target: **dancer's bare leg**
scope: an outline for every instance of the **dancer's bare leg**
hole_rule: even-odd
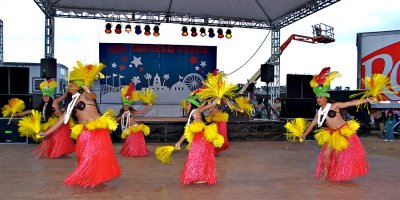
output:
[[[327,180],[328,176],[328,172],[329,168],[330,157],[332,153],[332,149],[328,147],[326,147],[324,154],[324,170],[322,178],[322,180]]]

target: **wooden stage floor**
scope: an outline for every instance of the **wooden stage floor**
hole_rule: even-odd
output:
[[[280,141],[256,142],[231,142],[231,148],[216,157],[218,181],[217,185],[183,185],[179,183],[178,179],[186,157],[186,151],[174,152],[174,165],[161,165],[152,154],[148,157],[140,158],[127,158],[117,155],[122,167],[122,174],[118,179],[90,189],[62,185],[62,181],[73,169],[76,164],[75,154],[59,159],[35,159],[31,154],[37,144],[0,144],[0,187],[1,199],[116,199],[155,200],[161,199],[172,200],[186,199],[190,200],[219,199],[330,199],[400,199],[397,187],[400,182],[400,156],[392,156],[379,152],[373,143],[384,143],[373,136],[360,138],[366,147],[370,164],[370,173],[366,176],[350,181],[333,183],[313,179],[313,173],[318,153],[320,149],[314,141],[307,141],[303,144]],[[395,143],[385,143],[386,147],[392,145],[391,149],[397,151],[399,144],[397,139]],[[149,143],[149,149],[153,152],[155,147],[166,144],[154,143]],[[120,150],[122,144],[114,144],[116,153]]]

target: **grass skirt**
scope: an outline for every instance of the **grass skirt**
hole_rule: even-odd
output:
[[[204,182],[208,184],[216,184],[217,181],[215,163],[214,150],[213,143],[207,141],[204,137],[202,132],[200,132],[195,134],[192,141],[190,145],[190,149],[188,154],[187,159],[180,177],[180,182],[184,184],[190,184],[198,182]]]
[[[79,134],[76,145],[76,152],[77,166],[73,172],[69,176],[64,179],[64,184],[71,185],[76,185],[84,187],[94,187],[107,181],[115,178],[120,176],[121,168],[117,160],[115,155],[114,150],[110,136],[109,130],[105,128],[101,129],[90,130],[85,129]]]
[[[33,153],[36,157],[41,158],[57,158],[61,156],[70,154],[70,153],[74,152],[74,143],[71,137],[71,132],[69,124],[63,124],[52,133],[43,139],[40,145],[35,149]]]
[[[223,136],[224,140],[224,142],[222,146],[223,147],[219,147],[215,148],[215,154],[217,154],[224,150],[228,149],[229,147],[229,145],[227,133],[227,122],[225,121],[220,121],[222,122],[218,122],[217,125],[218,129],[218,133]]]
[[[325,154],[327,150],[327,145],[323,146],[319,155],[315,172],[315,177],[318,179],[324,179],[324,175],[326,172],[326,180],[333,181],[343,181],[350,180],[359,176],[367,175],[368,171],[368,161],[363,147],[357,135],[355,134],[350,137],[347,140],[349,144],[347,148],[341,151],[338,151],[331,149],[331,154],[328,158],[327,166],[325,166],[324,160]]]
[[[142,131],[137,132],[131,133],[126,137],[126,138],[120,152],[121,155],[127,157],[141,157],[148,156],[149,154],[149,150],[146,145],[145,142],[144,135]]]

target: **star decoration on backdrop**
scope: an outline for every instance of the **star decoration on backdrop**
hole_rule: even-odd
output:
[[[134,66],[131,64],[129,64],[129,68],[132,68]]]
[[[196,66],[195,69],[197,71],[199,71],[200,67],[198,66]]]
[[[207,67],[206,61],[201,61],[200,67],[201,65],[202,67],[203,69],[206,65]]]
[[[126,62],[127,58],[126,56],[122,56],[121,58],[122,62]]]
[[[119,67],[120,71],[126,70],[125,69],[125,65],[123,64],[122,63]]]
[[[189,58],[189,62],[192,64],[196,64],[197,62],[198,57],[196,57],[193,55]]]
[[[143,65],[141,61],[141,57],[135,57],[134,55],[134,59],[131,63],[135,65],[136,69],[138,66],[139,65]]]
[[[117,64],[115,63],[116,62],[112,63],[111,67],[114,68],[116,68]]]
[[[144,68],[143,67],[139,67],[139,71],[142,72],[144,71]]]

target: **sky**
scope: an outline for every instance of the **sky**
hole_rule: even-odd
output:
[[[400,30],[400,0],[343,0],[290,25],[281,29],[281,44],[292,34],[312,36],[312,25],[322,23],[334,27],[335,42],[327,44],[313,44],[295,41],[290,44],[281,55],[280,76],[280,85],[286,85],[286,74],[318,74],[323,67],[331,67],[331,71],[338,71],[343,75],[332,83],[332,88],[337,86],[348,87],[352,89],[357,89],[357,56],[356,37],[357,33],[396,30]],[[71,68],[75,65],[77,60],[87,63],[97,63],[99,55],[99,43],[125,43],[158,44],[194,45],[217,46],[218,51],[217,58],[217,68],[225,72],[232,83],[245,83],[271,55],[269,30],[261,30],[237,28],[232,29],[233,38],[229,39],[206,38],[198,37],[181,37],[181,25],[173,24],[160,24],[160,37],[129,34],[104,34],[105,21],[99,20],[90,20],[55,18],[55,43],[54,56],[59,63]],[[44,24],[45,16],[33,0],[0,0],[0,18],[3,22],[3,44],[4,62],[32,62],[39,63],[41,58],[44,58]],[[256,86],[260,87],[266,84],[259,81]],[[242,66],[244,67],[234,73],[230,73]]]

